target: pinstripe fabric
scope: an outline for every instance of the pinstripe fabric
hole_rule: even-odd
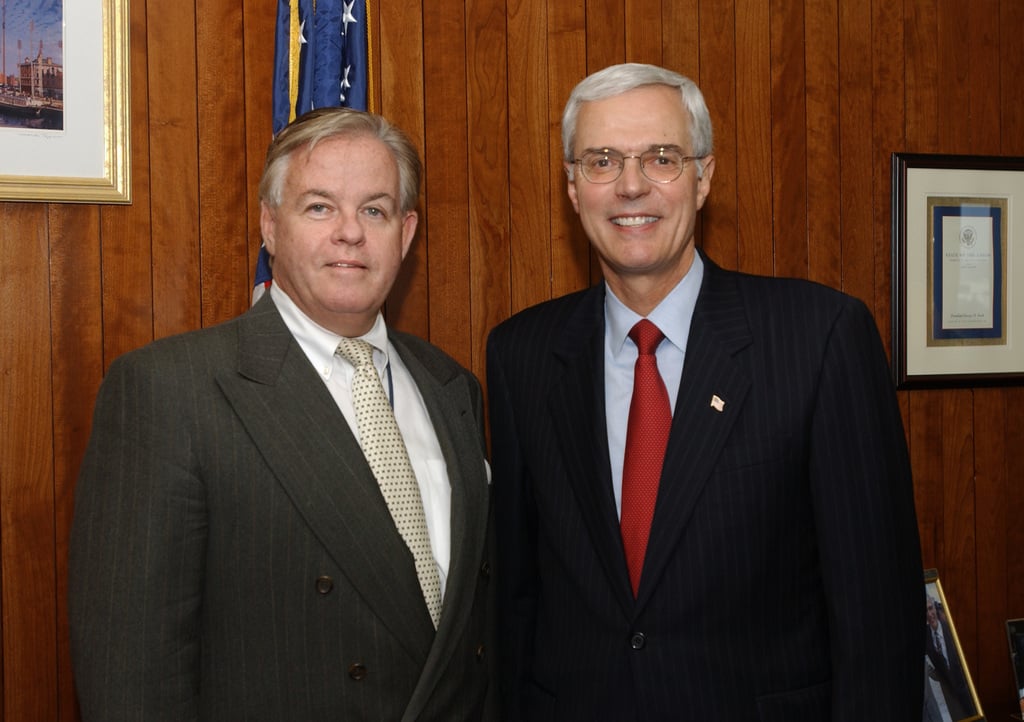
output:
[[[504,700],[510,720],[647,722],[678,719],[834,722],[871,719],[904,722],[920,714],[923,650],[919,633],[923,591],[912,487],[901,422],[878,333],[864,304],[830,289],[803,281],[758,278],[727,272],[709,263],[696,308],[638,596],[633,599],[617,527],[606,440],[602,386],[603,285],[524,311],[493,331],[488,344],[488,372],[499,555],[499,602]]]
[[[489,496],[484,459],[479,384],[453,361],[418,339],[395,333],[391,338],[422,392],[441,442],[452,487],[452,556],[446,598],[450,609],[436,633],[422,600],[411,554],[398,535],[373,477],[340,411],[282,322],[269,295],[242,317],[219,327],[156,342],[114,362],[98,397],[92,437],[78,482],[71,546],[69,604],[76,683],[84,720],[281,720],[493,720],[485,708],[489,674]]]

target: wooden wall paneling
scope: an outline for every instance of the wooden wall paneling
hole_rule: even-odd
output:
[[[970,94],[967,112],[968,120],[968,146],[973,154],[996,155],[1000,153],[1000,53],[999,0],[980,0],[958,14],[969,30],[966,45],[972,50],[966,59],[968,66],[968,83]],[[1024,30],[1024,26],[1018,26],[1018,30]]]
[[[272,81],[276,20],[275,3],[271,0],[243,0],[242,52],[244,59],[244,99],[239,112],[244,111],[245,139],[245,170],[244,181],[246,196],[246,253],[244,260],[247,271],[244,286],[251,297],[259,248],[262,240],[259,223],[258,183],[261,176],[267,147],[272,137]]]
[[[968,388],[940,392],[943,398],[942,419],[942,443],[931,446],[937,452],[941,448],[943,488],[943,527],[946,538],[940,574],[943,579],[943,588],[953,612],[964,654],[970,669],[977,670],[977,622],[978,596],[977,587],[978,561],[976,503],[974,472],[974,443],[973,392]]]
[[[978,628],[977,663],[971,670],[979,698],[987,700],[998,700],[1005,695],[1006,690],[1014,688],[1005,632],[1005,620],[1012,616],[1009,608],[1005,572],[1007,567],[1008,497],[1006,429],[1008,393],[1003,389],[977,389],[973,394],[976,411],[974,418],[975,466],[975,489],[978,560],[977,570]],[[991,719],[1002,717],[1010,710],[986,709],[982,706]]]
[[[807,177],[806,113],[806,91],[804,53],[806,40],[803,3],[789,0],[770,0],[772,124],[773,209],[774,275],[806,278],[808,274]]]
[[[468,74],[466,10],[466,0],[439,0],[424,4],[424,35],[445,52],[428,52],[424,55],[426,123],[425,147],[427,208],[426,225],[430,338],[467,367],[471,364],[469,330],[471,326],[470,277],[470,130],[468,112]]]
[[[663,45],[662,36],[663,31],[662,4],[661,0],[624,0],[625,18],[625,61],[663,65],[662,49]]]
[[[888,335],[888,297],[876,296],[874,287],[876,254],[872,231],[872,148],[871,35],[863,30],[871,25],[871,8],[869,3],[840,2],[838,10],[838,39],[839,75],[838,100],[839,144],[837,156],[840,160],[836,189],[839,193],[839,222],[841,262],[841,287],[847,292],[863,300],[872,310],[883,337]],[[880,262],[888,263],[890,254],[883,252]]]
[[[735,72],[736,76],[736,227],[737,237],[736,268],[746,272],[771,275],[774,267],[772,229],[773,222],[772,189],[776,179],[773,173],[772,154],[771,38],[769,28],[769,4],[763,0],[735,0],[736,54]]]
[[[232,318],[249,307],[251,296],[248,267],[247,236],[249,209],[247,205],[246,166],[238,161],[246,156],[246,116],[243,38],[243,0],[196,0],[196,14],[203,20],[196,25],[198,157],[198,191],[201,324],[207,326]],[[270,112],[270,84],[266,88],[264,110]],[[224,43],[224,36],[238,39],[233,43]]]
[[[1000,100],[999,117],[1001,132],[1001,152],[1007,155],[1024,156],[1024,115],[1021,111],[1024,106],[1024,64],[1024,44],[1021,40],[1024,29],[1024,3],[1010,1],[999,3],[999,96]]]
[[[808,0],[805,5],[805,49],[807,180],[807,253],[809,278],[836,288],[843,288],[841,231],[840,169],[839,55],[838,14],[837,0]],[[865,253],[872,256],[870,247],[849,249],[854,254]]]
[[[586,0],[586,65],[588,73],[592,73],[608,66],[628,61],[640,62],[630,57],[630,53],[627,49],[627,36],[632,35],[627,27],[627,0]],[[534,2],[535,6],[542,4]]]
[[[507,316],[509,292],[509,129],[507,107],[509,92],[505,19],[506,15],[505,0],[468,0],[467,5],[467,90],[469,133],[469,257],[463,276],[468,276],[470,296],[470,322],[465,329],[468,334],[470,369],[482,380],[486,374],[486,336],[490,329]]]
[[[883,1],[871,3],[870,31],[871,53],[871,103],[862,108],[860,121],[871,127],[870,145],[860,150],[871,160],[870,182],[864,191],[872,198],[873,224],[870,231],[874,241],[874,307],[885,347],[890,348],[891,270],[891,189],[890,172],[892,151],[907,150],[905,130],[907,112],[905,99],[906,85],[905,23],[902,5]],[[905,395],[903,402],[904,420],[908,419]]]
[[[552,188],[552,173],[561,169],[560,144],[553,144],[549,126],[548,70],[547,16],[544,5],[530,0],[507,0],[506,39],[508,82],[507,88],[508,130],[509,209],[508,264],[510,291],[506,316],[551,297],[552,262],[550,240],[553,219],[551,198],[556,191],[564,192],[564,179]],[[505,260],[495,259],[495,263],[504,264]]]
[[[1024,547],[1024,497],[1024,453],[1020,453],[1024,446],[1024,388],[1018,387],[1004,390],[1006,397],[1004,434],[1006,439],[1005,447],[1008,451],[1006,458],[1006,496],[996,502],[1005,502],[1007,519],[1007,529],[1004,543],[1006,560],[1005,577],[1007,604],[1007,618],[1024,618],[1024,556],[1020,552]],[[1016,704],[1016,686],[1003,690],[992,690],[1007,701],[1007,709],[1017,709],[1009,703]],[[1012,673],[1008,653],[1003,657]],[[987,697],[984,704],[991,704]]]
[[[906,19],[904,41],[904,53],[906,65],[906,147],[892,149],[913,152],[938,152],[939,144],[938,122],[940,118],[940,83],[937,38],[938,30],[936,0],[908,0],[905,4]]]
[[[0,416],[4,430],[0,437],[0,615],[2,639],[3,718],[10,720],[47,720],[56,718],[57,663],[55,569],[53,405],[47,204],[5,203],[0,214],[0,309],[4,322],[0,329]]]
[[[381,106],[375,109],[405,131],[420,151],[421,158],[427,163],[425,144],[428,123],[433,123],[436,119],[428,115],[428,101],[430,112],[448,113],[448,109],[436,106],[433,101],[436,90],[432,70],[425,66],[423,13],[410,10],[409,4],[403,0],[378,0],[371,5],[373,31],[380,42],[371,48],[378,64]],[[419,230],[386,305],[386,317],[389,323],[400,329],[430,339],[430,333],[427,267],[430,219],[428,211],[432,207],[430,177],[439,177],[427,167],[424,174],[424,186],[421,192]],[[433,48],[448,48],[444,43],[455,41],[462,47],[462,39],[442,38],[434,36],[431,41]]]
[[[151,217],[154,334],[158,337],[197,328],[201,325],[197,105],[197,61],[195,4],[191,3],[169,3],[150,0],[152,11],[160,20],[147,25],[149,61],[149,114]]]
[[[937,100],[938,152],[970,152],[970,110],[972,90],[969,86],[971,56],[985,52],[980,48],[971,47],[969,37],[971,24],[965,11],[966,5],[951,3],[937,3],[935,10],[936,35],[932,40],[936,61],[937,81]],[[977,11],[972,8],[971,14]]]
[[[547,65],[548,79],[547,87],[549,148],[557,150],[557,158],[562,159],[561,128],[561,114],[573,87],[589,73],[601,69],[588,67],[585,7],[581,4],[566,2],[547,2],[548,49]],[[591,262],[590,247],[566,193],[567,181],[561,162],[551,164],[549,171],[551,219],[550,242],[551,264],[551,296],[556,297],[586,287],[591,283]]]
[[[93,404],[104,369],[101,296],[100,211],[98,205],[55,205],[49,210],[50,264],[50,311],[53,414],[54,502],[53,513],[56,545],[54,579],[56,638],[57,687],[55,692],[58,714],[54,719],[63,722],[78,719],[70,659],[67,599],[68,545],[72,519],[74,486],[89,434]]]
[[[915,502],[921,539],[923,567],[928,568],[937,568],[941,578],[944,570],[945,540],[947,536],[945,526],[942,451],[942,405],[943,391],[916,391],[909,395],[906,417],[909,450],[914,482]]]
[[[152,340],[154,332],[153,303],[150,168],[148,49],[146,0],[131,0],[130,11],[131,136],[132,204],[123,206],[104,206],[100,213],[101,271],[104,371],[117,356]]]
[[[703,41],[700,24],[702,15],[700,0],[662,0],[662,18],[663,26],[661,48],[663,65],[695,80],[701,77],[700,69],[701,45]],[[712,7],[704,6],[704,14],[735,15],[734,2],[715,2]],[[732,26],[735,35],[734,17],[731,23],[727,16],[726,23]]]
[[[694,37],[699,38],[696,57],[688,59],[691,65],[688,71],[678,69],[696,82],[701,89],[712,120],[714,165],[710,192],[699,218],[698,242],[715,262],[729,268],[736,268],[738,264],[738,240],[737,219],[739,199],[737,191],[738,145],[737,108],[737,56],[740,51],[737,45],[737,16],[735,3],[724,0],[707,12],[699,12],[693,19]]]

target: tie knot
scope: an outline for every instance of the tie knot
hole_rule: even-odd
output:
[[[357,368],[367,364],[372,364],[373,354],[374,347],[369,343],[361,339],[347,338],[342,338],[335,352]]]
[[[632,327],[629,333],[629,337],[636,343],[640,355],[652,355],[664,338],[664,335],[657,326],[647,319],[642,319]]]

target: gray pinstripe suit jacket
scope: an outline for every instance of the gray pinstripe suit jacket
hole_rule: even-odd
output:
[[[413,336],[392,332],[391,339],[422,392],[443,449],[452,488],[452,553],[442,620],[435,634],[418,586],[412,558],[396,530],[358,444],[322,382],[287,329],[268,294],[247,313],[221,326],[158,341],[118,359],[111,367],[98,397],[91,439],[78,481],[71,545],[69,603],[75,680],[84,721],[175,720],[385,721],[490,719],[488,637],[491,626],[489,494],[484,457],[481,390],[475,378],[438,350]]]
[[[911,480],[902,424],[877,331],[866,306],[850,297],[806,281],[761,278],[725,271],[706,261],[704,282],[695,308],[638,598],[632,596],[618,527],[607,448],[603,383],[604,285],[526,310],[492,331],[487,350],[498,551],[503,700],[509,720],[649,722],[674,720],[812,722],[905,722],[921,715],[923,582]]]

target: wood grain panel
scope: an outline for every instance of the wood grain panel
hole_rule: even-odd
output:
[[[249,278],[247,240],[249,210],[247,205],[246,166],[238,160],[246,156],[246,144],[244,56],[237,45],[223,43],[224,36],[243,38],[243,0],[197,0],[196,13],[202,20],[196,27],[197,61],[200,77],[216,77],[217,82],[199,83],[197,88],[198,136],[198,199],[200,206],[199,238],[201,271],[199,280],[201,324],[207,326],[235,317],[249,306],[252,287],[246,282]],[[269,99],[269,83],[263,95]]]
[[[772,228],[772,198],[775,179],[772,162],[772,124],[771,39],[769,28],[769,4],[760,0],[736,0],[736,141],[737,245],[736,268],[743,271],[771,275],[774,266]]]
[[[807,239],[808,277],[836,288],[843,288],[842,269],[840,179],[839,49],[837,0],[808,0],[805,12],[805,43],[807,178]]]
[[[409,4],[403,0],[379,0],[370,7],[376,9],[374,30],[379,36],[380,107],[375,109],[404,130],[420,150],[421,157],[425,156],[424,145],[427,124],[426,103],[434,95],[433,78],[424,68],[424,21],[422,12],[410,11]],[[427,263],[428,226],[430,206],[426,199],[431,189],[426,187],[421,193],[420,224],[416,239],[389,298],[386,308],[386,319],[398,328],[430,339]],[[429,181],[429,171],[425,176],[425,187]],[[456,53],[463,41],[457,41]],[[440,113],[448,112],[442,106]]]
[[[1006,689],[1014,689],[1012,668],[1008,663],[1005,620],[1016,615],[1009,604],[1003,573],[1007,565],[1008,550],[1005,543],[1009,524],[1007,500],[1012,493],[1008,487],[1006,433],[1008,393],[1002,389],[979,389],[974,392],[975,475],[978,563],[977,580],[978,618],[976,664],[971,670],[979,697],[983,699],[998,699]]]
[[[508,257],[510,293],[507,315],[550,298],[552,293],[551,243],[552,209],[551,199],[555,192],[564,192],[564,179],[552,187],[553,170],[561,169],[561,147],[549,130],[549,95],[546,91],[548,80],[547,15],[543,6],[530,0],[507,0],[508,107],[509,227],[508,248],[501,252]],[[496,263],[505,264],[505,258],[496,258]]]
[[[0,608],[3,669],[3,718],[10,720],[47,720],[57,718],[57,648],[55,576],[53,406],[47,205],[7,203],[0,212],[0,307],[4,322],[0,336],[0,414],[5,432],[0,435],[0,526],[2,530]]]
[[[245,288],[249,291],[253,285],[258,254],[261,243],[259,216],[258,185],[262,172],[266,150],[272,136],[272,116],[269,105],[271,95],[275,33],[275,0],[243,0],[244,103],[235,111],[241,113],[245,123],[245,139],[246,243],[245,265],[247,270]]]
[[[712,177],[711,192],[700,216],[699,241],[714,261],[728,268],[736,268],[738,260],[737,239],[737,160],[736,59],[737,55],[735,13],[731,2],[721,2],[716,12],[700,14],[698,20],[700,30],[699,61],[699,74],[691,77],[700,87],[711,116],[714,135],[714,149],[715,165]]]
[[[480,379],[486,375],[486,337],[489,330],[507,316],[509,291],[509,159],[508,121],[505,102],[509,95],[506,61],[505,0],[471,0],[467,5],[468,108],[469,132],[469,199],[470,244],[468,262],[471,319],[468,325],[469,367]]]
[[[196,49],[195,6],[191,3],[166,3],[158,9],[160,21],[147,24],[149,63],[149,117],[150,167],[152,268],[154,333],[158,337],[197,328],[201,322],[199,224],[197,96],[196,79],[198,75]]]
[[[439,0],[424,6],[424,35],[447,50],[442,53],[427,53],[424,57],[426,84],[426,130],[424,156],[426,161],[427,219],[427,265],[429,288],[430,339],[450,353],[466,367],[471,361],[468,332],[470,328],[469,249],[469,136],[467,66],[467,32],[464,0]]]
[[[663,43],[662,39],[663,25],[661,0],[624,0],[625,14],[625,38],[626,62],[663,64],[662,49]]]
[[[627,50],[627,35],[631,33],[627,28],[627,3],[623,0],[586,0],[587,73],[592,73],[611,65],[633,60]]]
[[[774,183],[772,196],[774,245],[774,275],[808,277],[807,193],[807,151],[805,127],[805,99],[806,91],[804,57],[804,9],[801,4],[782,0],[770,0],[772,122],[772,162]]]
[[[558,149],[561,159],[560,123],[561,113],[573,87],[589,73],[599,69],[587,67],[586,20],[582,6],[574,3],[552,3],[547,4],[548,22],[548,82],[546,87],[548,99],[549,147]],[[549,169],[550,184],[549,188],[552,222],[550,236],[552,295],[559,296],[588,286],[591,281],[589,244],[584,235],[566,194],[566,177],[560,162]]]
[[[104,371],[103,356],[101,293],[100,212],[97,206],[77,205],[49,206],[50,264],[50,311],[52,335],[52,373],[54,476],[55,587],[54,592],[57,611],[57,640],[56,655],[58,720],[75,720],[77,711],[68,644],[67,591],[68,543],[72,519],[74,486],[91,425],[92,405]]]
[[[871,65],[871,36],[863,30],[871,25],[871,9],[868,3],[840,3],[838,13],[839,86],[838,90],[839,142],[839,176],[837,188],[839,192],[840,246],[842,289],[863,300],[872,310],[885,339],[888,333],[887,303],[879,306],[874,291],[875,245],[872,240],[873,200],[870,190],[872,186],[872,98],[871,75],[863,70]],[[884,253],[879,262],[888,263],[889,255]],[[812,206],[810,213],[813,218],[817,215],[817,209]]]

